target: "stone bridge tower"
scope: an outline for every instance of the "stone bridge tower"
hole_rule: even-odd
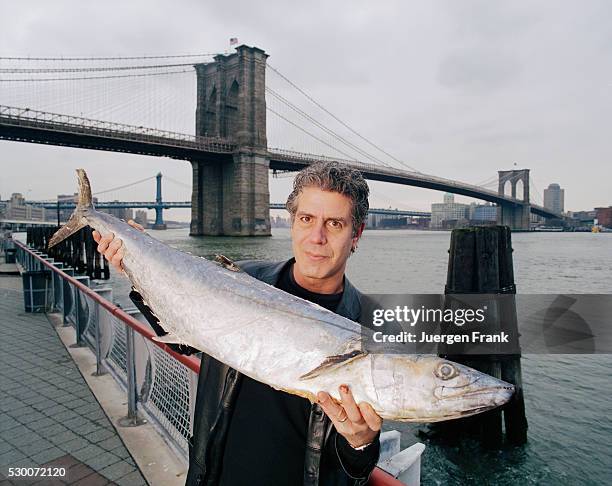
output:
[[[269,198],[268,178],[269,162],[267,151],[265,87],[265,73],[267,54],[261,49],[241,45],[232,55],[217,55],[212,63],[195,65],[197,80],[196,136],[217,136],[232,140],[239,146],[232,156],[210,156],[204,159],[192,161],[193,179],[191,235],[218,235],[239,236],[270,235]]]
[[[507,183],[511,185],[511,197],[517,199],[517,185],[520,181],[523,189],[520,201],[515,204],[507,204],[503,203],[498,206],[497,219],[498,224],[508,226],[513,230],[523,230],[528,231],[530,227],[530,197],[529,174],[529,169],[515,169],[517,170],[498,171],[499,176],[498,193],[504,196]]]

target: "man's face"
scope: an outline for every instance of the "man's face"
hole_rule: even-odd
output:
[[[350,198],[339,193],[327,191],[312,187],[308,187],[303,189],[297,200],[297,209],[291,230],[293,251],[296,262],[294,270],[303,280],[324,279],[333,279],[343,275],[352,246],[359,238],[359,234],[353,238],[352,215],[352,202]]]

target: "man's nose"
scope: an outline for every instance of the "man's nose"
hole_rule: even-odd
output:
[[[326,232],[324,224],[316,224],[312,229],[310,233],[310,242],[314,244],[326,244]]]

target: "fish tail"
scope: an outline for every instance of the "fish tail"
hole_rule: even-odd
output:
[[[87,212],[94,209],[90,183],[85,170],[81,169],[77,169],[78,180],[79,184],[79,191],[77,205],[73,213],[67,223],[63,226],[53,235],[48,244],[48,249],[64,240],[84,227],[88,225],[87,221],[83,217]]]

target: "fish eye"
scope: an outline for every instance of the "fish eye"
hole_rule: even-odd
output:
[[[456,367],[451,364],[447,362],[442,362],[437,368],[435,372],[436,376],[444,380],[450,379],[458,375],[458,371]]]

